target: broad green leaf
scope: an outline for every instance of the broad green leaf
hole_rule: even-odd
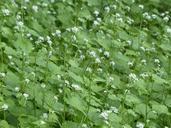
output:
[[[165,105],[157,104],[152,104],[152,109],[158,113],[161,114],[168,114],[168,112],[169,112],[167,107]]]
[[[3,128],[10,128],[10,127],[7,121],[3,120],[1,120],[0,123],[0,127]]]
[[[78,95],[73,95],[75,96],[71,96],[65,99],[66,103],[70,105],[75,108],[75,109],[80,111],[84,113],[85,115],[86,108],[87,106],[84,100]]]
[[[141,103],[142,104],[138,104],[136,105],[134,110],[136,111],[134,112],[138,112],[137,113],[142,115],[145,116],[147,112],[148,113],[150,110],[150,109],[148,105]]]
[[[82,83],[84,83],[82,77],[70,71],[68,71],[68,75],[76,81]]]
[[[14,73],[10,71],[8,71],[5,78],[5,83],[8,87],[12,89],[13,88],[14,89],[16,87],[20,86],[21,81],[20,80],[17,74]]]
[[[32,50],[33,46],[31,42],[28,40],[24,38],[20,35],[18,35],[18,40],[17,38],[16,42],[13,42],[14,47],[18,49],[21,49],[25,54],[29,54]]]

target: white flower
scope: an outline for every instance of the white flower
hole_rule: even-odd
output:
[[[83,60],[85,59],[85,56],[84,55],[80,55],[80,59]]]
[[[79,85],[75,84],[72,84],[71,87],[78,91],[81,91],[82,89]]]
[[[27,99],[29,96],[29,94],[25,93],[22,95]]]
[[[105,124],[109,125],[109,121],[105,120],[105,122],[104,120]]]
[[[88,41],[88,39],[84,38],[84,42],[87,43]]]
[[[44,37],[40,36],[38,38],[39,42],[43,42],[44,41]]]
[[[139,8],[144,9],[144,5],[139,5]]]
[[[137,74],[131,73],[129,75],[129,79],[133,81],[134,82],[138,80],[137,76],[135,75]]]
[[[15,87],[15,91],[17,92],[21,89],[19,87]]]
[[[101,53],[103,52],[102,48],[101,47],[100,49],[97,50]]]
[[[111,54],[107,51],[105,51],[104,54],[105,57],[106,55],[107,59],[110,55]]]
[[[42,119],[40,122],[41,125],[44,125],[45,123]]]
[[[128,65],[129,66],[133,66],[133,62],[130,62],[129,60]]]
[[[8,105],[7,104],[3,104],[1,108],[5,111],[6,110],[8,109]]]
[[[115,66],[115,62],[113,61],[111,61],[110,64],[111,66]]]
[[[67,80],[64,81],[66,85],[69,85],[69,81]]]
[[[108,120],[108,116],[109,116],[107,111],[105,111],[101,113],[100,116],[104,118],[106,120]]]
[[[144,128],[145,124],[144,126],[144,123],[140,122],[137,122],[136,127],[137,128]]]
[[[143,17],[149,20],[151,19],[151,17],[148,12],[144,12],[146,13],[143,13]]]
[[[130,24],[134,23],[134,20],[129,17],[128,16],[128,21],[127,19],[128,24]],[[130,45],[129,42],[128,44]]]
[[[47,41],[48,40],[51,40],[51,37],[50,36],[46,36]]]
[[[27,84],[31,81],[29,79],[25,79],[26,84]]]
[[[48,114],[47,113],[43,113],[43,118],[46,119],[48,118]]]
[[[114,9],[117,9],[117,6],[115,5],[110,6]]]
[[[82,124],[82,128],[88,128],[87,124]]]
[[[56,96],[54,96],[54,98],[57,102],[58,101],[58,97]]]
[[[26,3],[30,2],[30,0],[25,0]]]
[[[61,37],[61,31],[60,30],[56,30],[55,34],[59,37]]]
[[[31,76],[32,74],[34,78],[35,77],[35,73],[33,72],[31,72]]]
[[[109,78],[109,82],[111,82],[115,79],[114,78],[110,76]]]
[[[119,110],[117,108],[112,106],[110,109],[112,112],[117,113],[118,113]]]
[[[57,76],[58,80],[61,80],[61,75],[58,74]]]
[[[122,18],[118,18],[116,19],[120,22],[123,22],[123,19]]]
[[[71,41],[76,41],[77,39],[75,35],[72,35],[71,39],[73,40]]]
[[[167,33],[171,34],[171,28],[167,28],[166,31]]]
[[[14,62],[10,62],[11,65],[14,65]]]
[[[114,15],[118,18],[120,18],[122,16],[118,13],[117,13]]]
[[[104,8],[107,13],[111,12],[110,11],[110,8],[111,7],[107,6]]]
[[[100,24],[97,20],[94,20],[93,23],[94,26],[96,26]]]
[[[95,61],[95,63],[101,63],[101,60],[98,58],[96,58]]]
[[[151,15],[153,19],[156,19],[157,17],[157,15],[153,14]]]
[[[162,19],[166,22],[170,21],[169,20],[169,17],[167,16],[166,16]]]
[[[17,26],[22,27],[23,27],[24,23],[21,21],[17,21],[16,25],[17,23]]]
[[[144,59],[140,61],[142,62],[140,63],[144,63],[142,64],[146,65],[146,60]]]
[[[38,12],[38,6],[34,5],[33,4],[32,9],[36,12]]]
[[[147,73],[141,73],[140,76],[144,79],[149,76]]]
[[[17,20],[21,20],[21,17],[18,13],[16,17]]]
[[[128,45],[131,45],[132,43],[133,42],[129,40],[127,41]]]
[[[90,73],[92,72],[92,69],[89,67],[88,68],[87,66],[86,71]]]
[[[97,17],[99,14],[100,13],[96,10],[95,9],[94,13]]]
[[[160,60],[158,59],[154,59],[155,64],[156,63],[160,63]]]
[[[46,3],[42,3],[42,6],[47,7],[49,5]]]
[[[50,40],[48,40],[47,43],[51,46],[52,45],[52,41]]]
[[[77,27],[72,27],[71,30],[73,33],[77,33],[79,30],[79,28]]]
[[[3,77],[7,76],[6,75],[5,73],[0,72],[0,76]]]
[[[7,9],[2,9],[2,12],[4,16],[9,16],[10,15],[10,11]]]
[[[90,53],[89,51],[90,56],[92,57],[96,57],[96,52],[95,51],[91,51]]]
[[[167,126],[163,127],[166,128],[170,128]]]
[[[56,0],[51,0],[51,3],[54,3],[55,1]],[[64,1],[65,0],[63,0],[63,1]]]
[[[145,52],[147,50],[142,46],[141,45],[140,49]]]
[[[64,91],[62,89],[58,89],[59,93],[62,93]]]
[[[29,33],[26,34],[27,37],[31,37],[31,34]]]
[[[43,82],[41,85],[42,88],[45,88],[46,86]]]
[[[159,15],[164,16],[165,16],[165,13],[162,13]]]
[[[101,18],[100,19],[99,17],[95,19],[99,22],[103,21],[101,19]]]
[[[97,69],[98,72],[102,72],[103,70],[100,68]]]
[[[129,13],[130,10],[130,7],[128,6],[125,7]]]
[[[49,57],[53,56],[52,55],[52,51],[49,51],[48,56]]]

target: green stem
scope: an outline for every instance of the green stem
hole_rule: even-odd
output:
[[[3,113],[4,115],[4,120],[6,120],[6,116],[5,109]]]
[[[34,112],[34,116],[36,116],[36,107],[35,94],[36,96],[35,91],[35,87],[33,89],[33,100]],[[37,59],[37,54],[35,54],[35,59],[34,57],[35,61],[34,59],[35,63],[34,71],[35,73],[35,78],[34,79],[35,85],[36,87],[36,77],[37,65],[36,67]]]
[[[4,66],[3,61],[4,63],[3,54],[3,49],[1,47],[1,60],[2,66],[2,70],[4,70]]]

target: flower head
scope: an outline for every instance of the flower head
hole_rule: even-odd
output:
[[[8,109],[8,105],[7,104],[3,104],[1,108],[5,111],[6,110]]]
[[[4,16],[9,16],[10,15],[10,11],[7,9],[2,9],[2,12]]]

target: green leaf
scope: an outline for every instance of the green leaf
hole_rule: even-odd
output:
[[[155,74],[153,74],[152,76],[152,80],[153,79],[155,83],[159,84],[163,84],[168,82],[164,79],[160,77]]]
[[[80,11],[78,15],[80,16],[78,17],[83,17],[90,20],[91,19],[92,19],[91,13],[90,12],[87,8],[83,8],[82,11]]]
[[[66,103],[70,105],[76,109],[84,113],[85,115],[86,108],[86,104],[82,98],[78,95],[73,95],[75,96],[71,96],[65,99]]]
[[[70,121],[66,121],[62,124],[62,128],[77,128],[79,125],[80,124]]]
[[[13,35],[11,29],[7,27],[3,27],[1,28],[2,34],[3,36],[9,39],[9,37],[11,37]]]
[[[15,48],[16,48],[20,50],[21,49],[25,54],[29,54],[32,50],[33,46],[32,44],[28,39],[24,38],[23,38],[19,33],[18,38],[15,43],[14,41],[14,44],[13,44]]]
[[[10,128],[10,127],[7,121],[3,120],[1,120],[0,123],[0,128]]]
[[[157,104],[152,104],[152,109],[158,113],[161,114],[168,114],[168,109],[165,105]]]
[[[10,88],[14,89],[14,88],[19,86],[20,85],[20,81],[18,76],[14,73],[10,71],[8,71],[5,78],[5,84]]]
[[[81,83],[85,83],[83,81],[83,78],[80,76],[70,71],[68,71],[68,75],[76,81]]]
[[[141,103],[140,99],[138,99],[135,95],[131,94],[127,95],[126,96],[126,103],[130,105],[137,104]]]
[[[101,0],[87,0],[89,6],[97,6],[101,4]]]
[[[171,95],[169,95],[165,100],[165,104],[169,107],[171,107]]]
[[[145,116],[147,111],[147,114],[150,110],[149,106],[145,105],[147,104],[140,103],[142,104],[137,104],[135,107],[135,112],[137,112],[137,113],[142,115]]]
[[[171,51],[171,46],[170,42],[168,43],[164,42],[160,45],[158,46],[163,49],[165,51]]]

